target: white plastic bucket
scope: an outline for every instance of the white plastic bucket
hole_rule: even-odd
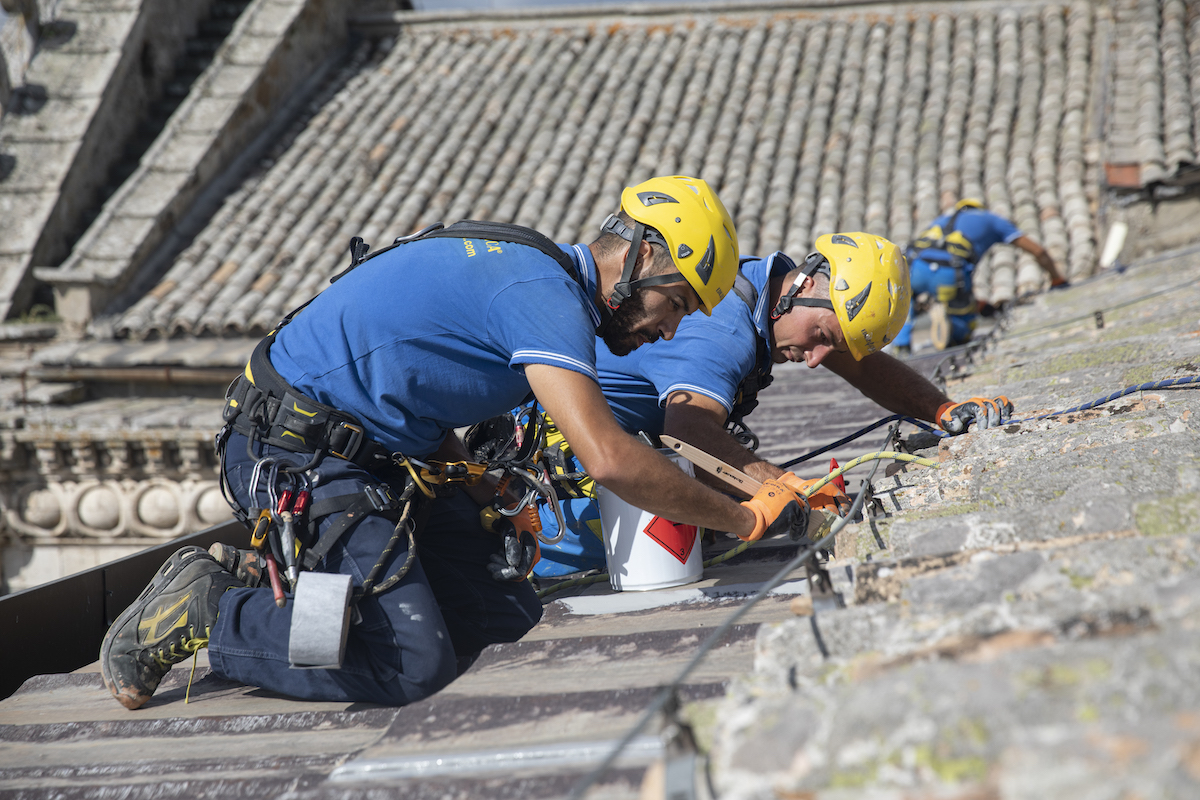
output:
[[[600,513],[606,560],[612,588],[617,591],[645,591],[682,585],[700,580],[704,571],[698,528],[690,525],[682,525],[660,518],[625,501],[603,486],[598,486],[597,499]],[[694,474],[692,463],[672,451],[659,450],[690,475]]]

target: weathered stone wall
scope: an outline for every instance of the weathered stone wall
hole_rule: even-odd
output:
[[[1042,296],[1015,314],[1015,324],[990,355],[949,382],[953,397],[1006,395],[1017,404],[1016,420],[1007,426],[948,439],[918,453],[938,459],[938,468],[882,469],[873,486],[890,516],[846,528],[830,570],[849,607],[812,613],[812,604],[797,603],[795,621],[760,628],[753,674],[735,684],[716,715],[714,757],[721,798],[895,798],[1196,797],[1200,791],[1200,695],[1195,678],[1200,658],[1200,390],[1147,388],[1093,409],[1036,420],[1147,381],[1200,376],[1200,256],[1187,252]]]
[[[218,425],[220,401],[205,401],[145,399],[101,401],[77,407],[70,425],[50,418],[54,415],[31,412],[8,430],[0,429],[0,559],[4,591],[15,591],[106,562],[135,551],[231,519],[231,511],[219,492],[212,438]]]

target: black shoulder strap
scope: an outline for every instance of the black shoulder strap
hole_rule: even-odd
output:
[[[552,258],[578,283],[584,285],[572,259],[550,239],[536,230],[515,224],[470,220],[463,220],[444,228],[433,230],[425,234],[422,238],[450,238],[481,239],[487,241],[500,241],[518,244],[534,248]]]
[[[502,241],[533,247],[556,261],[572,279],[586,290],[585,281],[576,270],[573,260],[546,236],[535,230],[514,224],[469,220],[463,220],[446,227],[439,222],[408,236],[397,238],[392,244],[375,251],[360,237],[352,237],[349,247],[351,262],[347,268],[330,278],[331,284],[343,277],[365,261],[404,244],[424,238],[473,238],[488,241]],[[314,296],[285,316],[269,335],[271,337],[305,307],[314,300]]]
[[[744,445],[753,449],[757,449],[757,438],[744,423],[744,418],[758,406],[757,394],[774,380],[771,373],[772,363],[769,347],[756,334],[756,364],[748,375],[743,378],[734,401],[734,407],[726,422],[727,429]],[[758,299],[758,292],[753,283],[739,271],[734,282],[734,291],[747,305],[753,315]],[[754,258],[741,259],[742,264]]]
[[[752,314],[756,306],[758,298],[758,293],[752,282],[738,271],[736,276],[733,288],[735,292],[750,309]]]

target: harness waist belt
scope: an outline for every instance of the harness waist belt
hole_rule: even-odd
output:
[[[362,424],[352,415],[322,403],[297,390],[285,381],[271,364],[268,352],[274,336],[269,334],[256,347],[243,374],[229,386],[222,418],[237,431],[251,438],[298,453],[312,453],[323,451],[355,463],[366,469],[377,469],[390,463],[392,454],[388,449],[368,437]]]

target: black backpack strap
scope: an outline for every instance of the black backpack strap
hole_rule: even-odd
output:
[[[743,300],[753,313],[757,303],[758,297],[758,293],[752,282],[739,271],[736,275],[733,288],[735,293]]]
[[[758,443],[757,436],[744,424],[744,418],[758,406],[757,394],[771,384],[773,377],[771,373],[772,365],[769,348],[756,334],[756,362],[754,367],[739,385],[732,410],[726,422],[726,429],[742,444],[752,450],[757,449]],[[753,315],[758,301],[758,292],[753,283],[739,271],[736,276],[733,289],[739,298],[746,303]],[[755,258],[742,258],[741,265]]]
[[[487,241],[500,241],[523,245],[536,249],[555,260],[578,284],[583,285],[581,277],[577,271],[573,260],[549,238],[535,230],[514,224],[471,220],[462,220],[447,227],[434,230],[424,234],[421,238],[450,238],[481,239]]]

